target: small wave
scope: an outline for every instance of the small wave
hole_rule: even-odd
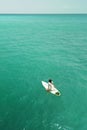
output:
[[[58,123],[53,123],[55,124],[50,127],[53,127],[55,130],[55,128],[59,130],[73,130],[71,127],[67,126],[62,126],[62,125]]]

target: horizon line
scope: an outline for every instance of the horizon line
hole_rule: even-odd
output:
[[[64,14],[62,15],[73,14],[71,15],[76,14],[87,14],[87,13],[0,13],[0,15],[60,15]]]

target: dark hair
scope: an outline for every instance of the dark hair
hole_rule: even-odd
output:
[[[50,78],[49,80],[50,84],[52,81]]]

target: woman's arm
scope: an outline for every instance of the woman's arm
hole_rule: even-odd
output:
[[[48,83],[48,87],[47,91],[51,91],[52,87],[50,83]]]

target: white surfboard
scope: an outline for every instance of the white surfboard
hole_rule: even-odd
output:
[[[55,95],[60,96],[62,94],[58,91],[60,90],[57,90],[54,86],[51,91],[48,91],[51,93]],[[48,88],[48,83],[43,81],[41,81],[43,86],[47,91]]]

